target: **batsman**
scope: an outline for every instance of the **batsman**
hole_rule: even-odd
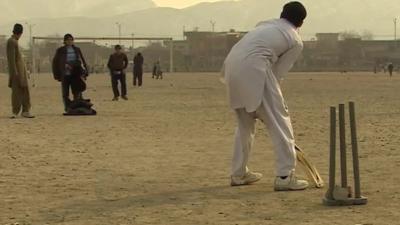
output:
[[[232,48],[225,61],[222,73],[228,90],[229,102],[236,115],[238,123],[235,137],[231,176],[231,185],[234,186],[251,184],[261,179],[262,174],[251,171],[247,165],[255,134],[255,123],[258,118],[266,125],[272,139],[276,157],[276,174],[274,186],[274,191],[305,190],[309,185],[307,181],[298,179],[295,175],[296,159],[295,141],[290,117],[281,91],[280,82],[292,67],[303,49],[303,43],[298,31],[307,15],[305,7],[299,2],[294,1],[284,5],[280,18],[261,22],[253,30],[248,33]]]

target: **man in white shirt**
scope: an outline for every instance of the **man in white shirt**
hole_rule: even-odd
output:
[[[259,23],[256,28],[247,34],[234,46],[225,60],[223,72],[227,86],[230,105],[237,115],[238,127],[236,131],[232,165],[231,186],[251,184],[261,179],[263,174],[252,172],[248,169],[247,164],[255,133],[255,124],[257,118],[263,121],[269,131],[274,145],[276,157],[276,177],[274,187],[275,191],[302,190],[308,187],[308,181],[297,179],[294,173],[296,164],[295,142],[290,117],[280,87],[280,81],[291,68],[302,51],[303,45],[297,29],[302,25],[307,13],[305,7],[299,2],[289,2],[284,7],[280,18]]]

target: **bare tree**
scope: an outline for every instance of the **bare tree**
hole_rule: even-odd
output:
[[[372,31],[368,30],[363,30],[362,34],[361,35],[362,40],[374,40],[374,33],[373,35]]]
[[[345,30],[347,31],[340,32],[339,37],[341,40],[352,39],[357,38],[361,38],[361,36],[357,31],[353,30]]]

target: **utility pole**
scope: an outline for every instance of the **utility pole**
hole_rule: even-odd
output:
[[[216,31],[215,30],[215,26],[216,22],[211,20],[210,19],[210,23],[212,27],[212,32]]]
[[[27,22],[25,23],[29,28],[29,38],[30,48],[32,44],[32,33],[33,35],[32,30],[35,25],[36,24],[31,24]]]
[[[215,57],[214,43],[215,33],[214,35],[215,30],[215,26],[216,22],[212,20],[210,20],[210,23],[212,27],[212,32],[213,34],[211,35],[210,42],[210,55],[211,61],[209,66],[212,68],[214,64],[215,59],[214,55]]]
[[[118,30],[119,44],[121,44],[121,23],[117,22],[116,23],[117,27],[118,25]]]
[[[29,30],[29,45],[31,53],[31,62],[30,67],[32,67],[28,69],[31,71],[29,72],[33,74],[35,72],[34,69],[35,68],[34,63],[35,63],[34,60],[35,59],[34,54],[34,48],[33,44],[34,45],[32,36],[33,34],[33,28],[35,25],[36,24],[32,24],[30,23],[26,22],[24,23],[28,26]],[[34,81],[33,84],[34,86]]]
[[[133,39],[135,36],[135,34],[134,33],[130,34],[132,35],[132,52],[135,53],[135,40]]]
[[[394,21],[394,38],[395,46],[397,49],[397,18],[394,18],[393,23]]]
[[[172,37],[170,41],[170,47],[169,45],[170,49],[170,73],[173,73],[174,71],[174,43]]]
[[[397,38],[397,18],[394,18],[393,23],[394,21],[394,39],[396,42]]]

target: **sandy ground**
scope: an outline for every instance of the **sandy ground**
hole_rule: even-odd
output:
[[[345,75],[331,73],[293,74],[282,85],[292,116],[297,140],[317,166],[326,181],[328,172],[329,106],[352,100],[356,102],[360,156],[362,191],[369,199],[368,206],[326,207],[320,203],[327,189],[311,189],[300,192],[273,192],[274,173],[273,154],[267,132],[262,124],[258,123],[256,140],[250,163],[251,169],[264,173],[264,177],[259,183],[249,186],[233,188],[229,186],[229,173],[235,123],[234,117],[227,105],[224,86],[218,82],[217,74],[167,74],[164,80],[153,80],[146,75],[143,88],[133,88],[129,77],[129,101],[111,102],[112,94],[109,79],[106,75],[92,75],[88,81],[89,89],[85,95],[93,100],[99,115],[92,117],[63,117],[59,86],[48,73],[36,78],[36,87],[32,89],[33,112],[38,118],[10,120],[10,91],[6,86],[6,75],[0,75],[0,200],[0,225],[11,224],[116,225],[139,224],[213,224],[217,225],[272,224],[383,224],[400,224],[400,198],[398,169],[400,165],[399,145],[400,141],[400,104],[399,97],[400,77],[389,78],[383,75],[354,73]]]

